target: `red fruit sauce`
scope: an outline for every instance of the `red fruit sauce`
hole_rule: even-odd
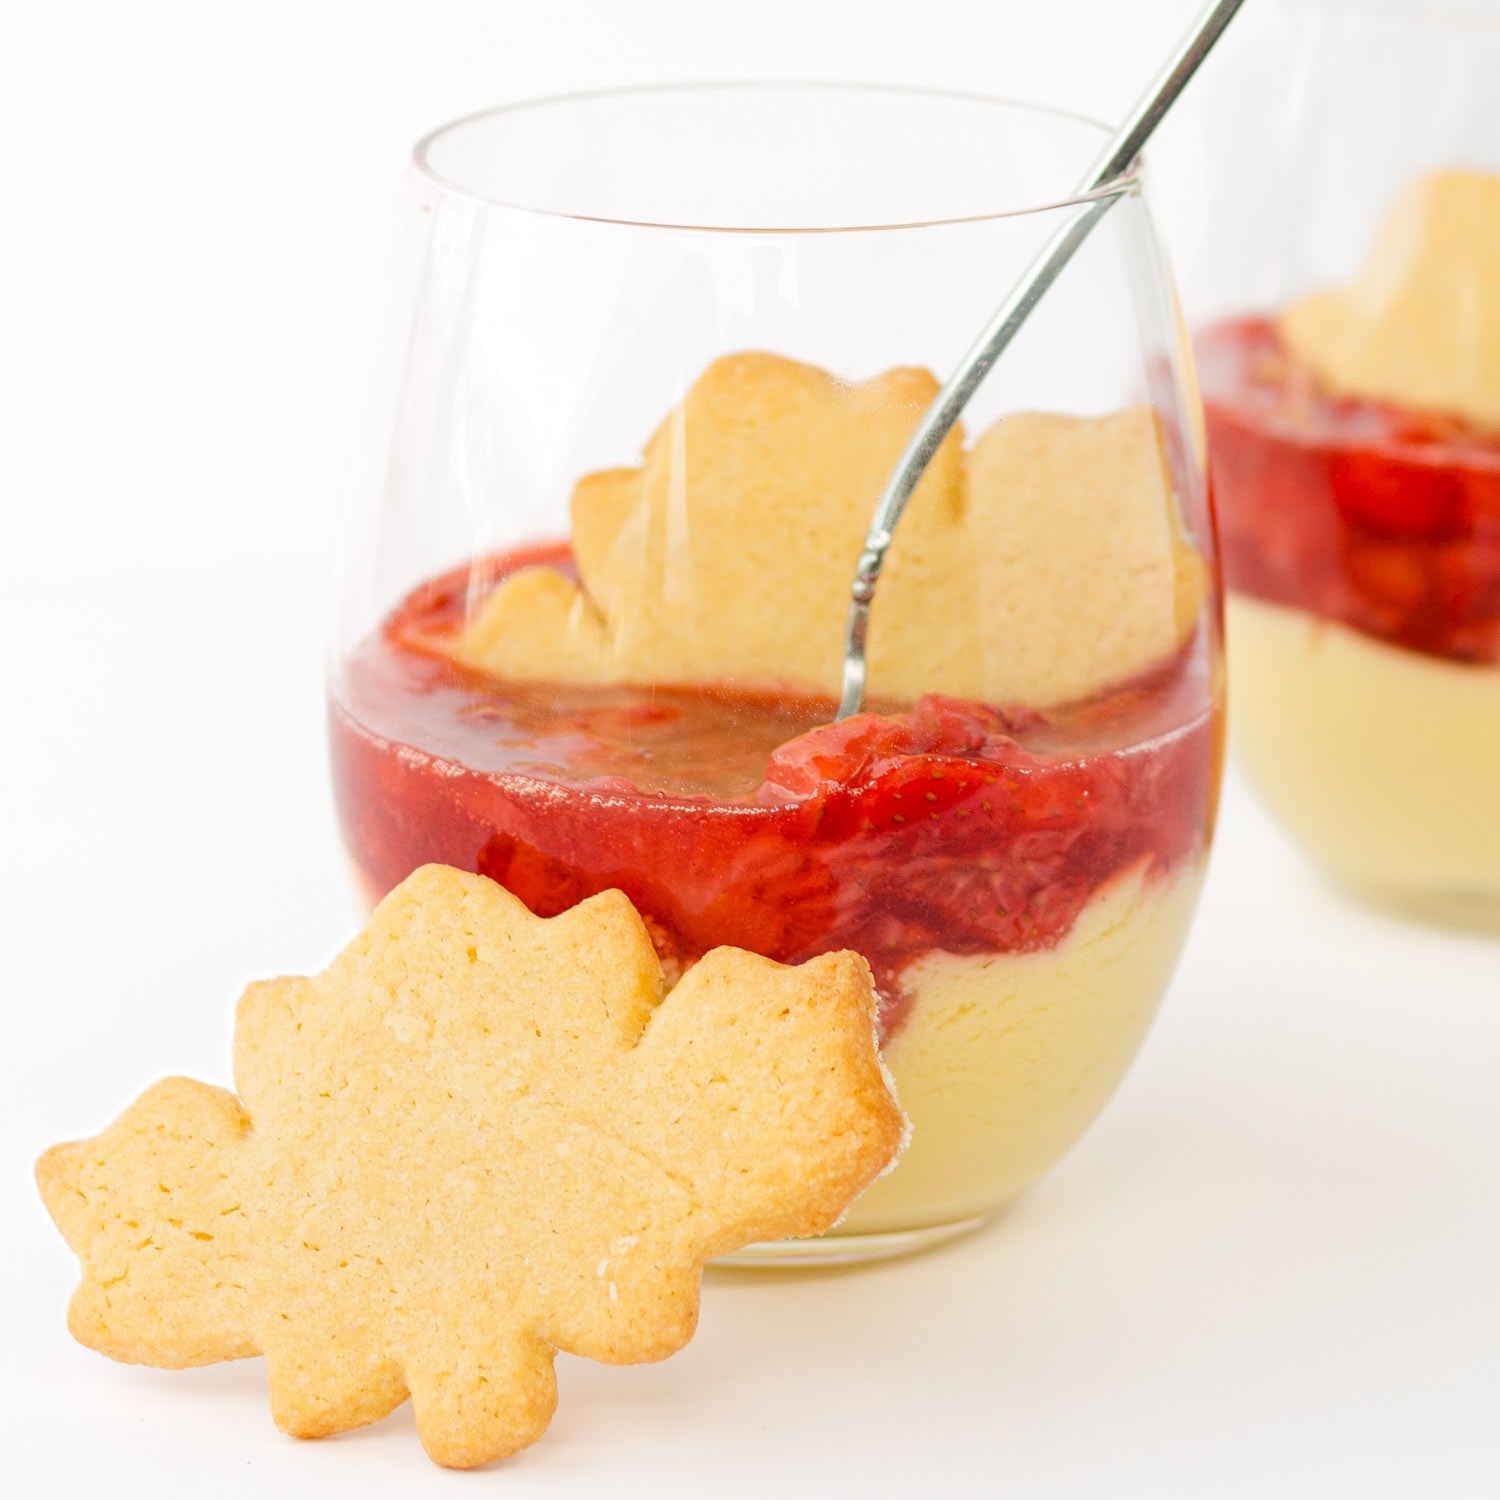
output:
[[[1220,324],[1201,337],[1198,350],[1225,578],[1229,586],[1256,597],[1305,609],[1399,646],[1463,662],[1500,662],[1500,434],[1480,432],[1455,418],[1409,412],[1388,404],[1332,395],[1287,354],[1269,320],[1247,319]]]
[[[611,886],[625,891],[645,918],[670,973],[723,943],[792,963],[846,946],[867,956],[880,989],[883,1036],[900,1027],[910,1003],[899,978],[907,962],[935,949],[964,954],[1025,951],[1055,944],[1099,885],[1142,860],[1164,874],[1203,853],[1212,820],[1220,754],[1220,719],[1201,633],[1160,670],[1075,707],[1042,715],[930,695],[903,712],[867,713],[834,725],[832,701],[714,688],[581,687],[498,681],[457,666],[434,647],[461,626],[474,595],[522,564],[571,565],[566,546],[530,549],[454,572],[418,589],[348,660],[330,702],[334,783],[345,839],[372,900],[428,861],[486,873],[547,917]]]

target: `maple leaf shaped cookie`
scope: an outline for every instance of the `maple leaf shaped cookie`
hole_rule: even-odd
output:
[[[862,958],[833,953],[792,969],[732,948],[708,953],[667,996],[649,935],[625,896],[612,890],[545,921],[488,879],[432,865],[416,872],[381,903],[369,925],[322,975],[250,985],[236,1015],[235,1094],[184,1078],[159,1082],[95,1139],[53,1147],[36,1168],[46,1205],[83,1264],[68,1321],[78,1340],[117,1359],[176,1368],[265,1353],[274,1419],[289,1433],[314,1437],[377,1420],[410,1395],[423,1445],[438,1463],[464,1467],[507,1456],[538,1438],[554,1411],[556,1349],[618,1364],[662,1359],[685,1345],[695,1327],[703,1262],[756,1239],[821,1233],[898,1152],[905,1127],[875,1053],[873,990]]]
[[[461,664],[503,679],[581,682],[738,683],[839,696],[850,585],[876,502],[938,384],[929,371],[902,367],[858,384],[768,352],[743,352],[711,363],[645,446],[642,467],[595,472],[579,480],[570,503],[576,580],[547,565],[519,569],[496,587],[449,648]],[[966,454],[961,423],[939,448],[895,534],[870,624],[871,693],[910,703],[925,693],[1044,707],[1082,697],[1146,670],[1172,654],[1196,625],[1208,584],[1206,568],[1183,528],[1156,414],[1144,405],[1094,418],[1017,411],[997,420]]]

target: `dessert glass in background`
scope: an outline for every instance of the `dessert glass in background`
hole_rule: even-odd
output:
[[[1247,778],[1273,814],[1337,883],[1378,903],[1441,922],[1500,929],[1500,85],[1500,7],[1309,2],[1268,8],[1260,75],[1220,94],[1206,136],[1210,177],[1206,237],[1188,272],[1228,598],[1232,747]]]
[[[545,916],[614,886],[641,910],[670,978],[720,943],[791,962],[850,946],[868,958],[879,990],[882,1049],[914,1131],[907,1153],[829,1237],[748,1252],[762,1263],[855,1259],[913,1248],[983,1221],[1048,1168],[1102,1109],[1142,1040],[1186,937],[1211,834],[1221,763],[1220,615],[1199,406],[1174,295],[1138,178],[1120,183],[1117,204],[1023,330],[938,456],[899,529],[871,616],[869,713],[834,726],[848,586],[873,506],[921,412],[1012,282],[1071,210],[1069,193],[1108,135],[1091,121],[1003,101],[871,88],[752,85],[624,91],[516,106],[441,129],[417,147],[407,284],[354,495],[330,688],[333,771],[340,818],[361,895],[372,903],[418,865],[436,860],[491,875]]]

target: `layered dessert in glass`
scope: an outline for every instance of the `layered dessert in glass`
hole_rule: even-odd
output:
[[[432,860],[489,875],[544,916],[616,887],[641,911],[670,983],[720,944],[790,963],[845,948],[867,960],[879,995],[880,1046],[913,1130],[903,1158],[824,1240],[749,1252],[770,1261],[855,1258],[910,1248],[981,1221],[1035,1180],[1082,1134],[1123,1076],[1165,991],[1192,917],[1213,825],[1222,754],[1220,606],[1199,411],[1180,319],[1137,175],[1111,187],[1111,214],[1055,285],[932,463],[897,529],[871,612],[866,711],[837,721],[844,629],[854,571],[878,499],[921,415],[998,300],[1076,205],[1066,191],[1099,152],[1104,129],[1026,106],[890,90],[759,85],[635,91],[502,110],[445,128],[419,147],[409,303],[351,528],[329,697],[334,782],[345,841],[366,903]],[[931,169],[916,176],[893,168],[917,149]]]
[[[1349,284],[1300,298],[1276,315],[1225,321],[1199,339],[1199,358],[1226,578],[1237,759],[1272,811],[1341,884],[1418,913],[1480,925],[1500,924],[1500,429],[1500,175],[1443,170],[1416,178],[1390,204],[1360,272]]]

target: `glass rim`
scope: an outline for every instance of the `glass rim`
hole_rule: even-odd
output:
[[[479,110],[444,123],[422,136],[411,149],[411,165],[416,175],[446,195],[485,207],[553,219],[642,230],[746,236],[871,234],[983,223],[1049,213],[1123,195],[1139,188],[1144,178],[1144,158],[1098,187],[1019,207],[970,214],[868,224],[761,226],[683,222],[593,214],[546,208],[475,191],[443,175],[431,163],[431,149],[448,134],[481,121],[534,110],[635,96],[775,90],[881,95],[992,106],[1086,127],[1100,134],[1102,144],[1114,127],[1082,112],[1014,97],[913,85],[810,79],[746,79],[742,80],[694,80],[613,86],[537,96]]]

